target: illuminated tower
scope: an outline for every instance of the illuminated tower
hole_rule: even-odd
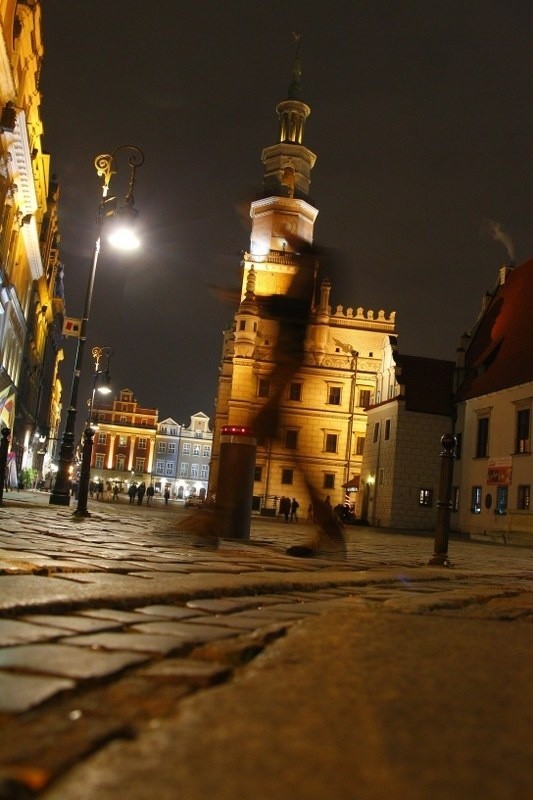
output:
[[[297,496],[302,507],[307,497],[305,478],[338,503],[344,498],[343,483],[359,473],[366,425],[365,407],[373,397],[383,338],[394,331],[394,313],[387,319],[383,311],[375,312],[337,306],[333,313],[330,304],[331,282],[320,274],[320,264],[313,243],[315,223],[318,213],[310,198],[311,171],[317,158],[304,144],[304,128],[312,109],[303,101],[301,85],[300,43],[297,37],[296,55],[287,97],[276,106],[279,123],[278,141],[261,152],[264,169],[261,196],[250,204],[252,226],[249,250],[243,254],[241,300],[230,329],[225,331],[216,400],[209,494],[216,495],[220,430],[223,425],[248,425],[256,430],[258,444],[254,489],[254,509],[270,514],[282,495]],[[275,435],[264,435],[257,420],[258,413],[268,402],[277,408],[278,423]],[[296,319],[304,319],[296,347],[291,354],[291,330],[293,309]]]

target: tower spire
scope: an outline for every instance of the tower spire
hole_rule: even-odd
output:
[[[288,99],[303,101],[303,97],[300,80],[301,82],[301,42],[302,34],[293,32],[292,34],[295,45],[295,56],[292,75],[292,80],[289,86],[288,93]]]

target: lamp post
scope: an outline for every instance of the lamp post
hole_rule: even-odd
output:
[[[124,249],[131,249],[139,245],[138,240],[132,236],[131,226],[138,214],[134,206],[134,191],[136,169],[144,164],[144,154],[138,147],[131,145],[122,145],[109,154],[102,154],[97,156],[94,163],[98,176],[103,178],[101,199],[98,205],[96,221],[96,236],[86,292],[84,309],[77,346],[75,365],[72,380],[70,400],[60,451],[58,471],[53,490],[50,496],[50,504],[66,506],[70,505],[69,471],[72,463],[74,453],[75,431],[78,392],[93,291],[96,270],[100,250],[103,221],[111,215],[127,227],[129,222],[130,238],[124,238],[125,234],[124,227],[117,229],[111,240],[113,244]],[[117,154],[124,150],[131,151],[128,160],[130,171],[129,183],[124,206],[116,210],[116,197],[108,198],[109,185],[112,176],[116,174],[115,161]]]
[[[109,370],[110,358],[113,350],[108,347],[93,347],[92,354],[95,364],[92,394],[89,403],[87,424],[84,433],[84,439],[77,501],[77,507],[74,513],[75,517],[86,517],[90,516],[87,506],[93,443],[95,430],[92,425],[92,418],[94,403],[98,380],[104,379],[102,385],[97,389],[101,393],[107,394],[111,392],[109,384],[110,375]],[[100,369],[100,361],[103,355],[107,357],[106,369]]]

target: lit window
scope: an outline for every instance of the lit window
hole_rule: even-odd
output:
[[[182,462],[180,465],[180,477],[184,477],[188,476],[189,468],[189,464],[186,462]]]
[[[495,514],[499,515],[503,515],[507,513],[508,493],[508,487],[503,485],[496,486],[496,499]]]
[[[201,447],[199,444],[194,444],[193,447],[193,454],[194,456],[198,456],[200,455]]]
[[[182,448],[182,453],[185,455],[189,455],[190,453],[190,443],[183,443]]]
[[[139,439],[138,445],[139,449],[146,449],[147,443],[147,442],[146,438],[142,437]]]
[[[115,461],[115,467],[117,471],[123,471],[125,468],[125,457],[122,455],[117,455]]]
[[[433,490],[431,489],[423,488],[419,490],[419,505],[428,507],[432,506],[433,496]]]
[[[104,455],[102,454],[97,454],[95,457],[95,469],[103,469],[104,467]]]
[[[481,513],[481,508],[482,490],[481,486],[473,486],[471,492],[471,513],[477,514]]]
[[[209,465],[205,464],[202,464],[200,468],[200,478],[203,480],[207,480],[209,475]]]
[[[144,458],[136,458],[135,461],[135,472],[141,473],[144,472],[144,468],[145,460]]]
[[[191,478],[198,478],[199,474],[199,465],[194,463],[192,464],[191,465]]]
[[[98,444],[106,444],[106,433],[102,433],[104,432],[98,434]]]

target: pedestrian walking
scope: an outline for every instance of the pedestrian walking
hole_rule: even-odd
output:
[[[137,489],[137,497],[138,505],[142,505],[144,496],[146,491],[146,486],[144,482],[143,480]]]
[[[306,521],[312,523],[313,523],[314,519],[314,515],[313,504],[309,503],[307,511],[307,516]]]
[[[147,487],[146,491],[147,501],[147,506],[151,505],[153,497],[154,497],[155,491],[153,484],[151,484]]]
[[[291,509],[291,501],[289,497],[283,497],[280,502],[280,511],[284,516],[284,520],[287,524],[289,521],[289,517]]]
[[[112,501],[114,502],[118,502],[119,500],[119,488],[117,483],[116,482],[113,486],[112,497]]]
[[[299,507],[299,504],[295,497],[294,499],[293,497],[290,507],[290,522],[297,522],[297,511]]]
[[[165,504],[168,505],[168,503],[170,496],[170,492],[168,488],[169,487],[167,487],[164,492],[164,494]]]
[[[135,498],[137,494],[137,486],[135,482],[132,482],[129,487],[128,489],[129,503],[133,505]]]

